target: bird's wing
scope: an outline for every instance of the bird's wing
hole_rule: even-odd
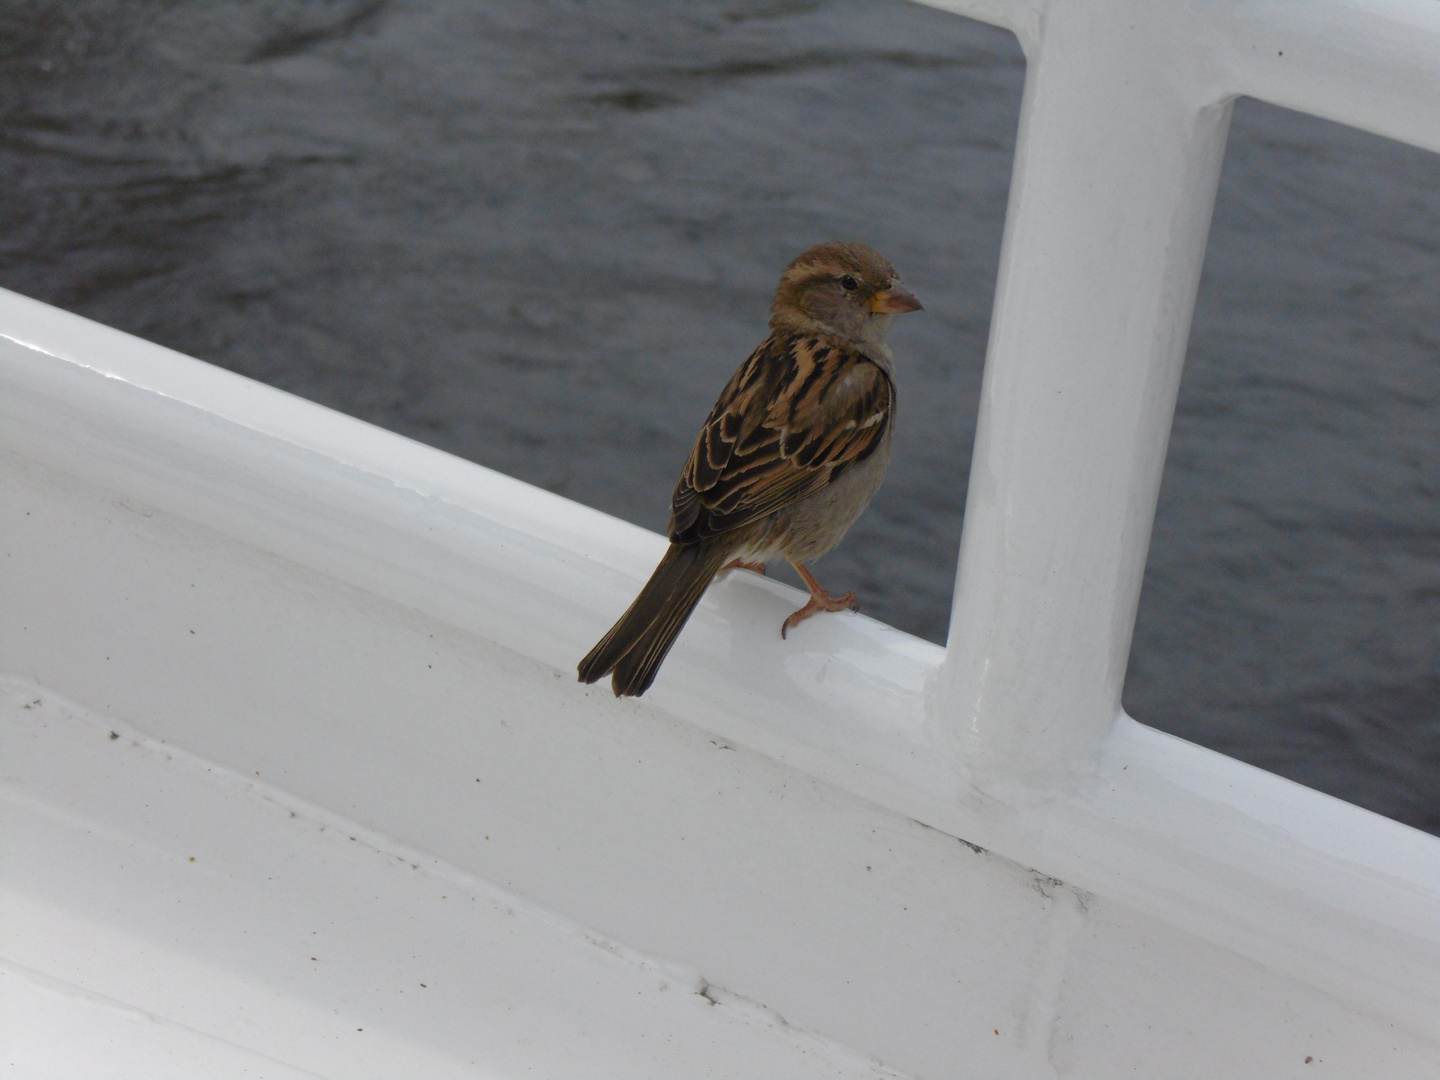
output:
[[[701,431],[673,495],[669,538],[676,543],[693,543],[751,523],[826,487],[851,466],[869,456],[880,444],[894,411],[894,390],[888,375],[872,360],[854,349],[815,337],[774,333],[755,351],[730,380]]]

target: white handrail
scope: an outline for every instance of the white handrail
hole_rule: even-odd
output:
[[[795,606],[775,583],[745,574],[710,592],[638,711],[663,711],[937,828],[1307,982],[1436,1040],[1440,1029],[1440,840],[1139,725],[1121,713],[1118,698],[1232,97],[1244,92],[1440,149],[1440,5],[1332,3],[1032,3],[942,5],[1015,29],[1030,59],[948,653],[864,618],[819,620],[783,650],[755,633]],[[0,289],[0,442],[18,454],[398,604],[544,664],[571,693],[564,708],[609,708],[603,688],[575,687],[572,666],[652,568],[664,538],[299,400]],[[224,700],[187,729],[185,708],[151,711],[156,731],[227,767],[238,767]],[[298,792],[331,765],[292,724],[265,729]],[[474,830],[442,805],[414,808],[410,823],[438,852]],[[358,819],[382,811],[366,782],[348,789],[346,810]],[[123,691],[148,701],[147,679],[136,676]],[[88,672],[69,674],[82,700]]]
[[[1121,896],[1265,961],[1291,965],[1336,992],[1355,991],[1434,1033],[1440,997],[1440,844],[1276,781],[1216,763],[1125,717],[1120,699],[1161,475],[1233,102],[1242,93],[1440,151],[1440,4],[1402,2],[1002,3],[949,0],[934,5],[1007,27],[1020,38],[1028,64],[947,653],[926,704],[930,737],[951,762],[971,839]]]
[[[984,788],[1064,785],[1068,773],[1091,768],[1116,719],[1162,469],[1233,100],[1244,93],[1440,151],[1440,4],[1405,2],[1068,3],[1037,0],[1011,4],[946,0],[935,5],[1015,30],[1028,59],[1013,181],[982,394],[949,643],[936,721],[965,775]]]

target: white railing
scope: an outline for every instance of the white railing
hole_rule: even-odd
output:
[[[739,574],[708,594],[639,710],[661,709],[951,834],[1229,948],[1429,1036],[1440,1039],[1440,840],[1137,724],[1121,713],[1119,696],[1232,98],[1245,93],[1440,150],[1440,3],[946,3],[948,8],[1012,28],[1030,61],[947,651],[865,619],[815,620],[782,648],[769,631],[795,602],[774,582]],[[606,694],[572,684],[575,663],[653,567],[664,540],[592,510],[9,293],[0,296],[0,437],[10,448],[261,550],[419,611],[553,668],[555,695]],[[238,728],[225,697],[190,687],[191,712],[146,710],[154,734],[247,775],[255,768],[226,734]],[[334,766],[287,720],[257,736],[267,760],[284,761],[292,791],[331,790]],[[59,690],[119,709],[186,671],[143,671],[101,694],[88,671],[44,656]],[[438,856],[469,841],[450,805],[408,805],[411,826]],[[345,813],[378,821],[386,811],[368,780],[346,789]],[[562,707],[592,713],[602,705],[565,696]]]
[[[977,801],[998,797],[1026,825],[978,829],[1009,854],[1161,907],[1173,919],[1198,919],[1237,947],[1268,958],[1290,951],[1337,989],[1357,977],[1433,1030],[1440,1024],[1440,843],[1302,791],[1170,742],[1124,716],[1119,700],[1233,100],[1244,94],[1440,152],[1440,4],[1424,1],[1198,0],[1194,3],[941,0],[932,5],[1006,27],[1017,35],[1028,63],[949,640],[927,711],[927,730]],[[1148,757],[1149,791],[1105,790],[1136,768],[1132,756]],[[1345,922],[1375,941],[1407,942],[1384,960],[1358,947]],[[1260,885],[1296,902],[1261,899]]]
[[[1028,60],[1016,162],[982,399],[946,670],[944,716],[966,766],[983,785],[1023,779],[1052,784],[1095,757],[1117,715],[1158,490],[1233,101],[1244,94],[1440,151],[1440,6],[1433,3],[1206,2],[1197,3],[939,3],[943,7],[1005,26],[1018,34]]]
[[[941,0],[935,5],[1005,27],[1017,34],[1028,62],[1014,171],[971,475],[949,644],[926,714],[929,734],[976,797],[997,797],[1029,825],[982,830],[1005,852],[1160,905],[1204,908],[1224,939],[1268,957],[1292,949],[1327,971],[1326,984],[1342,987],[1357,971],[1383,982],[1398,1007],[1413,991],[1436,1024],[1440,1008],[1440,843],[1329,805],[1321,798],[1179,747],[1123,716],[1121,693],[1169,433],[1233,102],[1245,94],[1440,152],[1440,4],[1425,2],[998,2]],[[1403,947],[1382,964],[1338,930],[1347,919],[1381,933],[1382,910],[1425,942],[1422,964]],[[1153,786],[1142,796],[1105,789],[1146,756]],[[1303,890],[1308,898],[1264,912],[1251,886],[1261,881],[1275,891]]]

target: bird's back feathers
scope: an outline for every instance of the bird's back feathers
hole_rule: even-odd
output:
[[[669,538],[676,543],[692,543],[741,528],[825,488],[851,466],[865,459],[881,444],[894,412],[894,388],[888,375],[873,359],[849,345],[828,340],[822,335],[803,336],[778,331],[770,335],[732,377],[702,429],[673,494]]]

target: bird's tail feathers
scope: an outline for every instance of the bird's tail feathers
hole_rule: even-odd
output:
[[[672,544],[632,605],[578,665],[580,682],[593,683],[613,672],[612,686],[617,696],[640,696],[651,686],[661,664],[709,584],[726,559],[726,549],[702,543],[686,545]]]

